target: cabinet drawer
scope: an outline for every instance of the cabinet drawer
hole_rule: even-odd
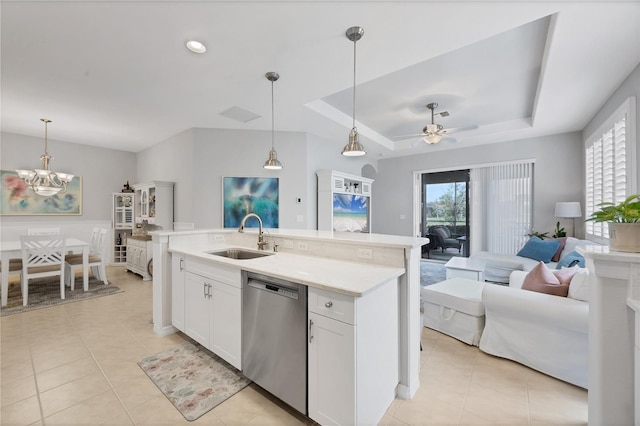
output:
[[[185,261],[185,269],[190,272],[228,284],[241,289],[241,270],[237,268],[218,264],[214,264],[210,261],[206,261],[190,257],[187,257]]]
[[[353,297],[348,296],[320,289],[309,287],[308,292],[308,309],[309,311],[350,324],[355,324],[355,305]]]

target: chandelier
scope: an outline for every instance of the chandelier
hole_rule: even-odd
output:
[[[53,158],[48,154],[47,147],[47,127],[51,120],[43,118],[40,120],[45,123],[45,138],[44,153],[40,158],[42,162],[42,169],[26,170],[19,169],[15,171],[36,194],[47,197],[52,196],[62,191],[62,193],[66,192],[67,184],[73,179],[74,175],[65,173],[55,172],[49,170],[49,161]]]

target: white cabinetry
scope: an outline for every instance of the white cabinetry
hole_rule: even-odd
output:
[[[112,264],[124,264],[126,261],[126,242],[128,237],[132,235],[134,224],[134,193],[114,193],[112,196],[112,231],[111,236],[112,248]]]
[[[366,178],[331,170],[321,170],[317,173],[318,193],[318,230],[326,230],[371,233],[371,194],[373,179]]]
[[[172,298],[171,302],[172,310],[172,325],[176,327],[176,328],[184,333],[185,329],[185,278],[186,273],[184,268],[185,264],[185,255],[172,254],[171,257],[172,266],[171,273],[172,284],[171,288],[172,292]]]
[[[242,320],[241,291],[241,270],[221,265],[215,265],[189,257],[184,260],[185,277],[184,286],[184,332],[198,342],[237,368],[241,369],[241,326]],[[175,285],[172,289],[172,306],[180,305],[179,296],[179,291]],[[179,329],[179,324],[172,324]]]
[[[171,230],[173,222],[173,211],[174,207],[173,200],[173,192],[174,182],[152,181],[154,182],[133,185],[135,192],[135,223],[140,224],[146,221],[147,223],[159,226],[164,230]]]
[[[153,249],[152,248],[152,241],[147,237],[137,237],[133,236],[128,238],[126,248],[127,252],[126,269],[142,276],[143,280],[147,281],[152,279],[150,268],[150,262],[152,258]]]
[[[308,297],[309,338],[308,343],[308,387],[309,417],[321,424],[349,425],[356,424],[377,424],[394,399],[398,380],[398,343],[397,280],[393,279],[363,297],[355,298],[315,288],[309,288]]]

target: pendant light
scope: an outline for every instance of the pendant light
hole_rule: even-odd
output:
[[[274,100],[273,83],[279,79],[279,74],[275,72],[267,72],[265,76],[271,83],[272,117],[272,127],[271,136],[272,146],[269,152],[267,161],[264,163],[263,168],[271,170],[278,170],[282,169],[282,164],[278,161],[277,157],[277,153],[274,148]]]
[[[342,155],[347,156],[361,156],[366,154],[366,153],[363,147],[359,142],[359,136],[355,124],[355,106],[356,98],[355,94],[356,90],[356,42],[361,39],[364,34],[364,28],[357,26],[349,28],[346,32],[346,37],[354,43],[354,56],[353,79],[353,112],[352,116],[353,122],[352,128],[349,134],[349,143],[343,148]]]
[[[73,179],[74,175],[65,173],[55,172],[49,170],[49,163],[52,158],[48,153],[47,126],[52,121],[42,117],[41,121],[45,124],[44,153],[40,158],[42,163],[42,169],[26,170],[20,169],[16,171],[20,178],[22,178],[27,186],[33,190],[36,194],[47,197],[52,196],[62,191],[62,193],[66,192],[68,183]]]

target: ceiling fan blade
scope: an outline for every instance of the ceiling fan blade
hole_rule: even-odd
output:
[[[465,131],[477,129],[479,127],[476,125],[472,125],[468,126],[455,128],[450,128],[444,129],[440,132],[445,133],[449,133]]]
[[[423,133],[419,134],[403,135],[397,136],[393,136],[392,139],[395,140],[400,140],[414,138],[420,137],[424,137],[426,135]]]

